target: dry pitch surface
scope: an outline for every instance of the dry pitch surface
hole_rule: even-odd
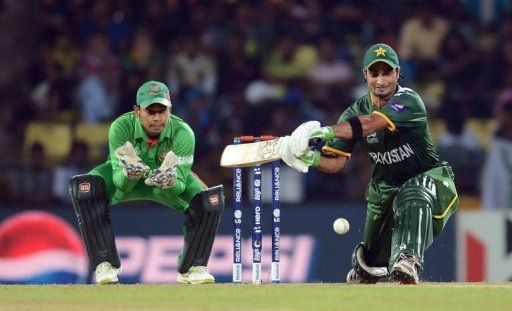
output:
[[[485,311],[512,310],[512,283],[486,284],[440,283],[424,283],[417,286],[403,286],[387,284],[379,285],[315,284],[287,284],[254,286],[225,284],[205,285],[114,285],[107,286],[81,285],[58,286],[50,285],[29,286],[9,285],[0,286],[0,310],[121,310],[125,311],[132,310],[267,310],[391,310],[472,310]]]

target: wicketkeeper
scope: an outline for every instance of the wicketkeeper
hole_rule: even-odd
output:
[[[419,274],[424,266],[424,252],[432,243],[434,237],[440,234],[449,218],[456,211],[459,201],[454,182],[454,175],[448,163],[440,161],[429,131],[425,106],[419,95],[411,89],[399,85],[400,70],[398,56],[389,45],[377,44],[368,49],[364,58],[363,74],[370,92],[357,100],[340,115],[337,125],[321,127],[319,122],[313,121],[302,124],[282,143],[281,156],[292,168],[305,173],[309,167],[318,167],[321,171],[333,173],[340,171],[350,157],[354,144],[359,143],[373,165],[372,179],[366,191],[367,211],[363,240],[355,249],[352,258],[352,267],[347,276],[347,283],[373,283],[390,280],[405,284],[415,284],[419,282]],[[307,145],[310,138],[320,138],[327,142],[320,153]]]
[[[183,228],[184,236],[184,247],[178,259],[178,282],[191,284],[214,283],[214,277],[208,272],[207,265],[224,205],[223,186],[209,188],[190,170],[194,160],[195,138],[192,129],[181,119],[171,113],[172,105],[168,88],[162,82],[150,81],[143,84],[138,90],[134,110],[119,117],[112,123],[109,133],[109,146],[110,152],[107,162],[93,169],[87,174],[75,176],[70,180],[70,191],[82,236],[84,240],[97,284],[117,283],[121,268],[109,215],[109,206],[121,202],[131,200],[150,200],[160,203],[185,214],[186,218]]]

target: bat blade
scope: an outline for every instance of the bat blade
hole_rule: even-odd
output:
[[[235,144],[226,146],[221,156],[220,165],[223,167],[246,167],[253,166],[270,162],[280,159],[279,150],[280,139],[269,140],[242,144]]]

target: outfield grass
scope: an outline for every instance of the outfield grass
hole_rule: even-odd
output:
[[[242,285],[221,284],[209,285],[113,285],[107,286],[85,285],[56,286],[52,285],[28,286],[13,285],[9,286],[0,286],[0,310],[85,310],[89,311],[106,310],[263,310],[378,310],[462,310],[467,311],[472,310],[485,311],[512,310],[512,284],[472,284],[450,283],[425,283],[417,286],[403,286],[387,284],[379,285],[316,284]]]

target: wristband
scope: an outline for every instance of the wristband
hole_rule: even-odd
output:
[[[361,123],[358,117],[356,116],[355,116],[348,119],[347,120],[351,127],[352,131],[352,137],[351,139],[354,143],[360,141],[362,138],[362,134],[363,132]]]

